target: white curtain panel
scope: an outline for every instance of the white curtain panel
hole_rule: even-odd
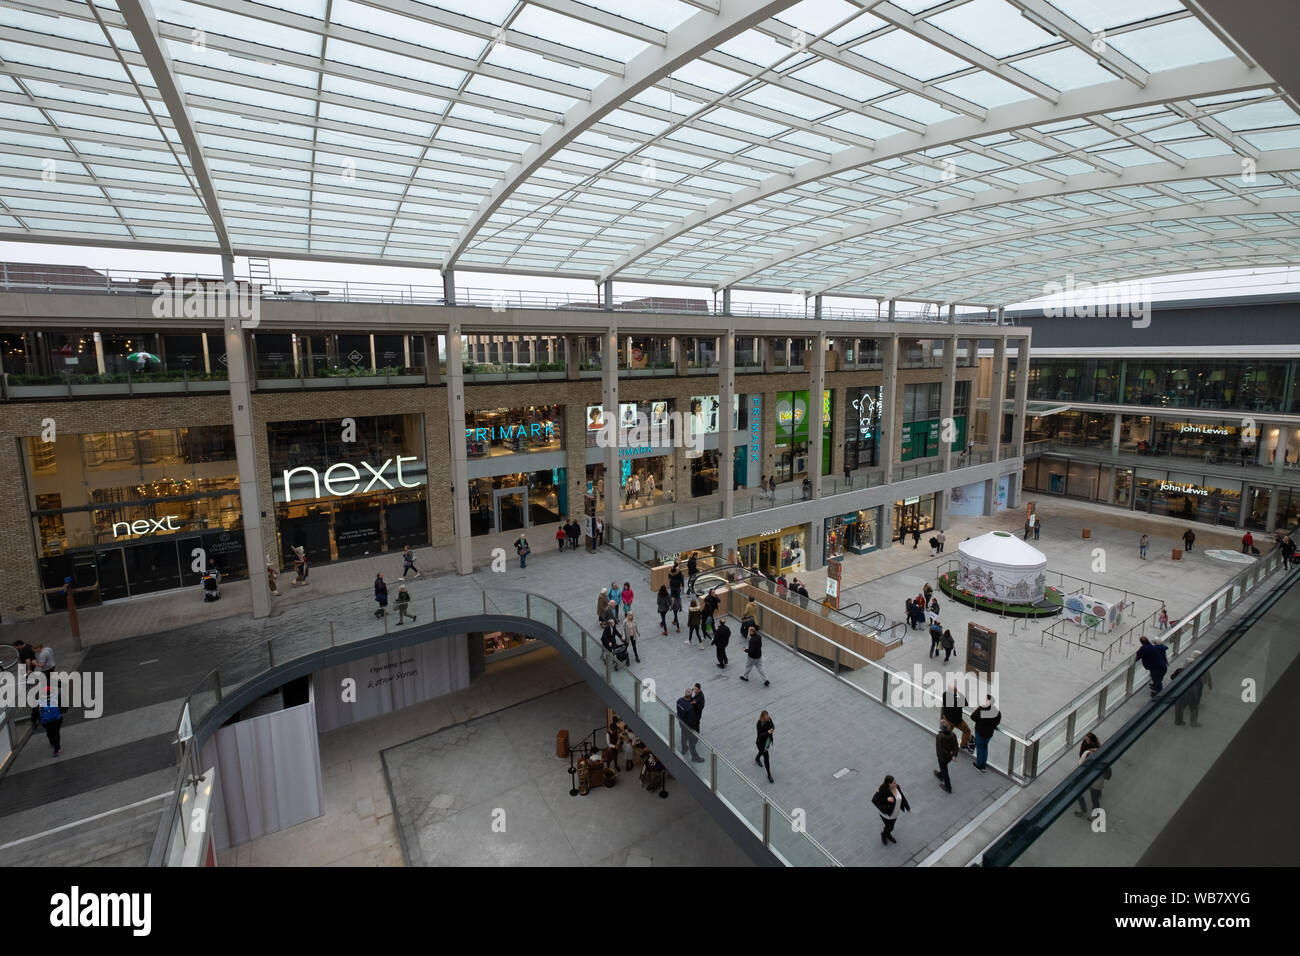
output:
[[[454,635],[319,670],[312,676],[318,729],[323,733],[354,723],[376,717],[468,687],[470,683],[467,638],[463,635]]]
[[[213,842],[220,851],[320,816],[324,808],[315,708],[310,702],[221,728],[203,747],[203,767],[217,767],[217,786],[213,804]]]

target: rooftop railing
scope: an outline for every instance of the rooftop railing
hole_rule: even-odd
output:
[[[223,281],[221,276],[184,273],[164,273],[129,270],[87,270],[81,273],[40,273],[39,269],[14,269],[12,264],[0,264],[0,290],[11,292],[70,293],[103,293],[119,295],[155,295],[155,283],[210,283]],[[257,281],[263,300],[369,303],[426,306],[448,306],[443,284],[392,283],[282,277]],[[733,302],[729,313],[722,313],[720,300],[629,295],[612,297],[613,311],[645,313],[721,315],[744,317],[815,318],[812,299],[804,306],[789,302]],[[601,311],[604,307],[594,294],[456,287],[454,305],[496,310],[525,309]],[[872,306],[859,309],[824,305],[820,314],[824,320],[889,321],[887,308]],[[947,318],[930,312],[896,310],[894,322],[943,323]],[[990,321],[983,312],[958,315],[959,324],[986,324]]]

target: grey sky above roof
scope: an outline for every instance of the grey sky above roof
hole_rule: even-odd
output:
[[[1251,55],[1256,37],[1233,35],[1191,0],[587,0],[272,0],[18,0],[0,9],[0,239],[102,245],[782,291],[995,304],[1028,300],[1065,274],[1095,282],[1201,269],[1300,264],[1300,116],[1294,96]]]

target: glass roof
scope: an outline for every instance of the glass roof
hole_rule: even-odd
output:
[[[1178,0],[777,0],[460,0],[25,0],[0,8],[0,230],[6,240],[135,242],[144,247],[559,275],[632,281],[662,278],[706,286],[993,304],[1021,299],[1067,271],[1092,281],[1189,268],[1295,261],[1300,208],[1300,119],[1292,95],[1236,55],[1239,45]]]

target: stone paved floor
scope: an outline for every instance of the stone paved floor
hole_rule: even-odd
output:
[[[433,866],[750,866],[750,861],[686,788],[669,781],[667,800],[641,788],[635,773],[619,773],[615,787],[593,789],[588,795],[571,797],[568,762],[555,757],[554,728],[568,728],[575,738],[602,724],[606,706],[585,684],[577,684],[481,718],[438,731],[384,751],[383,755],[408,864]]]

